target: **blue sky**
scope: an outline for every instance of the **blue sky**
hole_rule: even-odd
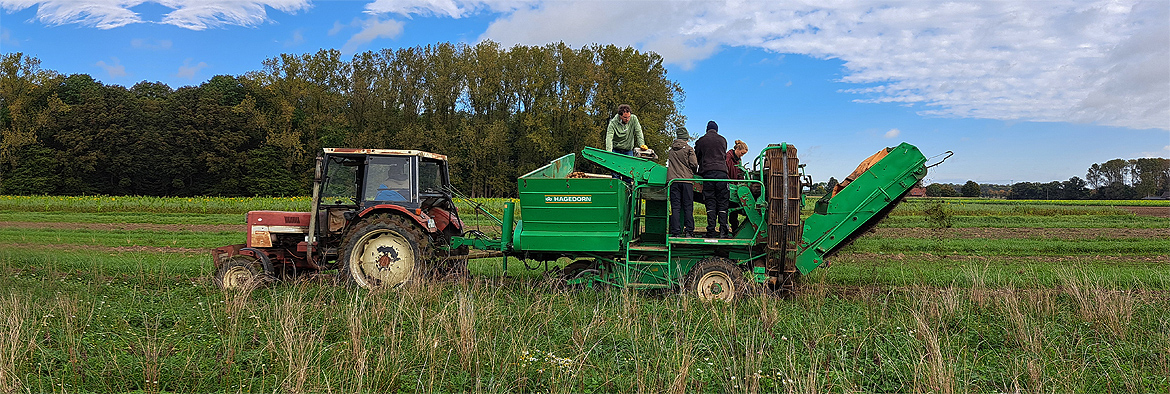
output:
[[[107,84],[130,86],[140,81],[161,81],[173,87],[199,84],[218,74],[237,75],[262,68],[262,60],[284,53],[307,53],[336,47],[348,56],[365,50],[490,39],[505,44],[540,45],[561,40],[574,47],[592,43],[626,45],[662,54],[670,77],[687,92],[682,112],[693,135],[714,119],[728,140],[745,140],[754,154],[769,143],[788,142],[797,146],[808,173],[818,181],[846,176],[858,162],[881,148],[909,141],[930,157],[951,149],[956,155],[930,172],[928,181],[997,183],[1062,180],[1084,175],[1089,165],[1115,158],[1170,157],[1170,1],[1023,1],[919,2],[823,1],[789,2],[753,0],[698,1],[384,0],[348,1],[267,0],[0,0],[0,53],[23,52],[41,59],[42,67],[67,74],[86,73]]]

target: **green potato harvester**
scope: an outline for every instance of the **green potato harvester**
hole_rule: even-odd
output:
[[[528,260],[547,261],[569,258],[562,274],[567,284],[588,287],[608,286],[641,289],[686,289],[705,299],[733,300],[746,289],[761,286],[773,290],[791,290],[798,277],[824,264],[828,258],[885,217],[927,174],[926,158],[914,145],[904,144],[881,151],[861,165],[842,187],[817,202],[811,216],[802,220],[800,213],[812,178],[805,176],[794,146],[786,144],[769,145],[755,158],[756,170],[747,172],[747,180],[688,180],[728,183],[733,202],[731,214],[746,217],[730,238],[668,237],[669,183],[665,167],[650,160],[587,147],[580,153],[583,158],[632,179],[630,183],[605,175],[583,174],[575,170],[575,154],[568,154],[518,178],[519,216],[512,202],[507,203],[501,223],[504,234],[498,239],[455,237],[450,246],[494,251]]]

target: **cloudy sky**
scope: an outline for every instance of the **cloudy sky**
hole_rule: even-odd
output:
[[[0,0],[0,53],[23,52],[41,59],[43,67],[65,73],[87,73],[107,84],[131,85],[140,81],[161,81],[173,87],[199,84],[218,74],[236,75],[261,68],[263,59],[283,53],[304,53],[334,47],[345,54],[442,42],[498,41],[505,45],[562,42],[577,46],[595,43],[631,46],[662,55],[670,76],[686,91],[683,113],[693,134],[715,119],[728,140],[743,139],[756,152],[769,143],[785,141],[797,146],[810,174],[819,181],[847,175],[858,162],[883,147],[909,141],[929,156],[952,150],[955,156],[929,174],[931,182],[994,182],[1063,180],[1084,175],[1090,164],[1115,158],[1170,157],[1170,1],[913,1],[891,2],[820,0],[813,1],[731,0],[724,1],[432,0],[313,1],[305,0]]]

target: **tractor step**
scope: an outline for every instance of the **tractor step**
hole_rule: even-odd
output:
[[[670,284],[650,283],[627,283],[626,287],[634,289],[667,289],[674,287]]]
[[[729,239],[719,238],[669,238],[668,240],[671,244],[702,245],[710,245],[714,244],[719,245],[726,245],[730,246],[734,245],[739,246],[753,245],[758,243],[750,239],[737,239],[733,238]]]
[[[647,261],[631,260],[627,260],[626,263],[633,266],[648,266],[646,267],[660,266],[664,267],[669,265],[669,263],[664,261]]]
[[[630,245],[629,249],[633,251],[650,251],[665,252],[669,249],[664,245],[643,244],[645,245]]]

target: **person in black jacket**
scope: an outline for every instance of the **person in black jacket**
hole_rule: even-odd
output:
[[[728,170],[725,159],[724,153],[727,149],[726,139],[718,133],[718,124],[713,120],[708,122],[706,134],[695,142],[695,149],[699,164],[698,170],[703,179],[728,179]],[[727,238],[731,237],[728,221],[729,192],[727,182],[703,182],[703,197],[707,212],[707,238]],[[719,228],[717,233],[716,222]]]

